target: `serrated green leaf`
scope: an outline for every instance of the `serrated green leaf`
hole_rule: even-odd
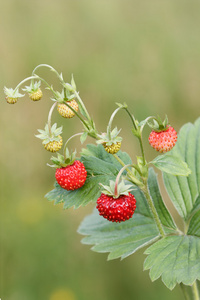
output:
[[[148,256],[144,263],[144,270],[150,269],[150,277],[152,281],[153,281],[161,277],[163,282],[168,288],[172,290],[176,285],[182,283],[186,285],[192,285],[194,281],[200,279],[200,261],[199,257],[200,253],[200,238],[193,236],[169,236],[158,241],[148,248],[145,252]]]
[[[189,176],[187,175],[191,174],[191,170],[189,169],[187,164],[180,158],[169,154],[165,155],[160,155],[155,158],[154,159],[154,160],[149,163],[151,163],[156,167],[162,171],[175,176]]]
[[[160,237],[158,230],[156,226],[143,193],[138,187],[134,187],[133,193],[137,202],[136,206],[136,210],[133,216],[130,220],[118,224],[107,221],[101,215],[100,217],[96,208],[92,215],[86,217],[80,226],[78,232],[84,235],[89,235],[83,239],[83,243],[94,245],[92,249],[98,252],[110,252],[108,259],[114,259],[119,257],[124,258],[141,248],[152,243]],[[156,207],[158,209],[161,221],[165,227],[165,231],[168,233],[174,233],[176,227],[163,202],[160,194],[156,177],[156,176],[152,168],[149,175],[149,186],[150,192]],[[94,148],[90,147],[82,152],[90,156],[94,153]],[[96,150],[100,150],[99,145]],[[105,151],[100,153],[104,155]]]
[[[144,195],[139,188],[135,187],[134,191],[132,192],[136,198],[137,204],[136,210],[133,216],[130,220],[118,224],[110,222],[99,216],[98,212],[95,208],[94,213],[84,219],[78,230],[79,234],[88,235],[81,241],[85,244],[95,245],[91,249],[100,253],[105,252],[110,252],[108,258],[109,260],[121,257],[123,259],[140,249],[154,242],[159,239],[159,233],[153,219],[145,198]],[[151,188],[152,195],[154,198],[154,203],[160,207],[161,220],[168,226],[165,229],[166,232],[175,232],[170,228],[175,227],[172,220],[171,220],[166,217],[166,211],[162,212],[163,206],[162,200],[159,196],[157,189],[156,178],[149,184],[155,184],[155,187]],[[153,177],[155,176],[152,169],[150,176]]]
[[[85,218],[79,228],[78,232],[83,235],[90,235],[82,239],[82,243],[92,245],[90,244],[94,244],[92,250],[103,253],[106,252],[110,252],[107,260],[115,259],[120,257],[123,259],[137,251],[139,249],[151,243],[159,238],[158,231],[153,220],[150,218],[145,216],[138,213],[135,213],[132,218],[127,221],[120,223],[114,223],[110,222],[99,215],[97,210],[95,209],[93,213]]]
[[[174,205],[181,217],[186,220],[189,218],[195,204],[196,199],[200,193],[200,118],[193,124],[189,123],[183,126],[180,131],[178,136],[178,140],[175,147],[170,151],[170,155],[172,155],[175,157],[179,156],[182,160],[186,162],[192,173],[187,177],[179,176],[173,176],[169,174],[164,173],[163,175],[166,188],[169,195]]]

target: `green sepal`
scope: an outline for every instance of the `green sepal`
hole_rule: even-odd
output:
[[[63,127],[58,127],[57,129],[57,123],[54,123],[51,128],[51,132],[50,133],[48,124],[46,124],[44,130],[40,129],[38,129],[38,132],[41,134],[34,135],[38,138],[42,140],[43,140],[42,144],[46,144],[53,141],[60,141],[60,136],[62,133],[62,131]]]
[[[68,92],[70,91],[62,89],[61,93],[57,91],[54,92],[54,97],[50,99],[59,103],[65,103],[74,99],[75,95]]]
[[[73,75],[72,73],[71,81],[71,85],[73,89],[73,91],[76,91],[76,86]]]
[[[24,97],[24,94],[19,93],[19,89],[15,89],[17,90],[10,88],[4,87],[4,92],[7,97],[13,98],[17,98]]]
[[[114,198],[119,198],[121,194],[122,195],[127,195],[128,197],[129,191],[130,193],[133,189],[133,185],[131,184],[125,184],[124,180],[120,180],[122,181],[117,185],[117,191],[115,191],[115,181],[111,180],[108,182],[110,182],[109,186],[101,184],[100,182],[100,185],[105,189],[101,192],[107,195],[112,196]]]
[[[121,129],[119,131],[116,126],[109,134],[108,130],[107,129],[107,133],[98,134],[98,138],[99,138],[96,142],[97,144],[101,144],[105,143],[107,147],[108,146],[111,146],[113,144],[117,144],[117,143],[122,141],[122,138],[117,135],[120,133]]]
[[[151,117],[153,123],[150,123],[147,121],[148,124],[151,129],[157,132],[163,131],[167,130],[169,125],[168,119],[167,115],[164,120],[163,122],[159,116],[158,115],[156,119],[156,117]],[[149,117],[148,120],[150,119]]]
[[[69,165],[72,165],[74,162],[76,158],[76,151],[75,151],[70,154],[69,150],[68,149],[67,147],[65,150],[65,156],[61,155],[62,154],[57,153],[57,157],[51,157],[51,161],[53,162],[53,165],[48,164],[48,166],[56,168],[60,168],[65,167]]]
[[[41,85],[41,81],[36,81],[34,82],[30,82],[32,83],[28,86],[24,86],[26,87],[22,89],[24,91],[30,93],[35,92],[39,89]]]

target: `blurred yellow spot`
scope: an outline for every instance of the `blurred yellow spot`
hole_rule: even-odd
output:
[[[54,291],[50,297],[50,299],[48,300],[76,300],[75,294],[74,294],[72,290],[68,289],[58,289]]]
[[[44,210],[42,204],[36,199],[25,199],[20,202],[19,203],[17,208],[16,209],[16,213],[20,221],[21,221],[27,224],[34,224],[40,221],[43,216]]]

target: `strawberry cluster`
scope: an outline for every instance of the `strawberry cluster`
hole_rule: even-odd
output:
[[[54,96],[51,99],[54,103],[50,109],[47,122],[44,129],[39,129],[39,134],[35,135],[41,140],[45,149],[53,153],[57,151],[57,156],[50,159],[55,163],[51,166],[56,168],[55,175],[56,180],[61,188],[71,191],[79,189],[85,184],[87,177],[87,172],[83,163],[76,159],[76,152],[70,154],[68,148],[66,147],[69,140],[76,135],[81,135],[81,144],[89,136],[95,139],[97,144],[101,144],[107,153],[114,156],[117,161],[123,166],[118,175],[115,182],[110,181],[110,186],[103,186],[105,190],[101,194],[97,201],[96,207],[101,215],[106,219],[113,222],[121,222],[130,219],[134,214],[136,207],[136,200],[133,194],[130,193],[133,184],[148,191],[147,183],[148,173],[148,164],[145,159],[142,141],[142,131],[145,124],[149,125],[152,130],[149,136],[149,143],[153,148],[161,153],[169,152],[175,146],[177,139],[177,134],[173,127],[169,125],[167,116],[163,123],[160,118],[150,117],[139,123],[128,110],[126,104],[117,103],[118,107],[112,114],[108,123],[106,132],[99,134],[94,123],[76,89],[76,84],[72,75],[71,83],[65,83],[62,73],[60,74],[52,67],[45,64],[40,64],[34,69],[31,76],[23,80],[13,89],[4,88],[7,103],[14,104],[23,96],[19,91],[19,87],[27,81],[31,80],[30,86],[26,86],[23,90],[28,93],[29,97],[32,101],[37,101],[41,99],[43,95],[41,88],[41,82],[45,83]],[[122,139],[119,135],[120,131],[116,127],[111,131],[113,119],[120,109],[126,110],[133,123],[133,133],[139,140],[142,156],[137,156],[137,165],[131,164],[132,170],[126,168],[128,168],[116,153],[121,149]],[[51,124],[52,114],[56,106],[58,112],[64,119],[70,119],[77,115],[83,125],[84,131],[69,138],[67,142],[64,144],[63,155],[59,154],[58,152],[63,146],[62,127],[57,127],[57,123]],[[52,85],[48,84],[45,80],[36,74],[36,70],[41,67],[47,67],[56,74],[63,88],[59,91],[55,91]],[[119,184],[119,176],[126,170],[126,181],[132,182],[130,186],[122,180]],[[147,123],[153,119],[153,124]]]

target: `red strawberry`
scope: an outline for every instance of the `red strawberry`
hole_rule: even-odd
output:
[[[149,136],[149,142],[152,147],[156,150],[162,153],[168,152],[169,151],[175,146],[177,139],[177,133],[172,126],[168,126],[166,130],[159,131],[157,132],[153,130],[151,132]]]
[[[136,201],[134,195],[132,195],[129,191],[128,195],[121,195],[117,198],[112,197],[107,195],[103,193],[101,195],[98,199],[96,208],[98,209],[100,215],[107,219],[108,220],[114,222],[118,222],[125,221],[132,217],[136,208]]]
[[[56,171],[55,176],[58,183],[61,187],[67,190],[74,190],[79,188],[83,186],[86,180],[87,174],[87,172],[83,163],[77,160],[75,160],[73,164],[66,166],[67,167],[57,168]]]

